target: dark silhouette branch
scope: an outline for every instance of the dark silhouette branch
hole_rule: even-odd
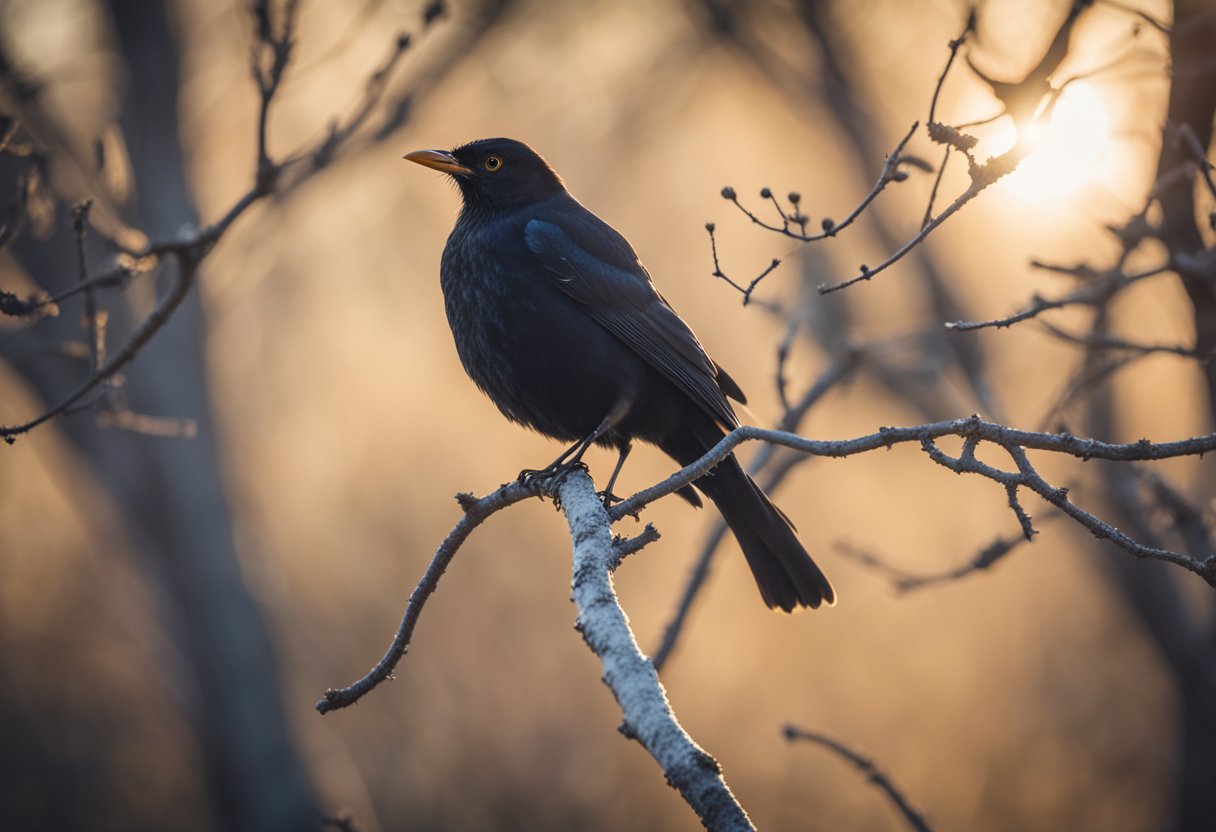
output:
[[[456,499],[465,513],[437,549],[421,579],[411,594],[401,623],[390,647],[369,673],[354,683],[343,688],[327,690],[315,707],[321,715],[352,705],[384,681],[391,678],[395,667],[408,650],[415,625],[424,605],[436,588],[439,581],[459,549],[474,529],[495,513],[522,500],[547,493],[548,481],[534,479],[505,485],[485,497],[477,498],[468,493],[457,494]]]
[[[1210,355],[1200,355],[1194,348],[1181,345],[1138,342],[1112,335],[1091,333],[1081,334],[1071,332],[1044,321],[1038,321],[1042,329],[1061,341],[1096,350],[1118,350],[1145,355],[1154,354],[1168,354],[1203,361],[1210,361]]]
[[[30,420],[16,425],[0,426],[0,437],[11,445],[16,438],[57,416],[79,412],[81,401],[113,379],[168,322],[193,285],[200,264],[233,225],[250,207],[278,191],[282,173],[306,158],[314,160],[311,169],[297,177],[296,182],[322,167],[353,136],[384,97],[389,75],[410,43],[407,36],[399,35],[388,59],[372,73],[354,116],[343,125],[337,126],[316,146],[276,162],[268,146],[270,111],[292,56],[298,0],[288,0],[277,25],[268,0],[256,0],[250,5],[257,37],[250,68],[260,96],[256,132],[256,158],[254,183],[218,220],[202,228],[170,239],[151,241],[133,249],[116,240],[109,240],[119,251],[115,264],[95,274],[82,273],[74,286],[54,296],[25,302],[10,292],[0,292],[0,313],[26,317],[81,293],[85,295],[86,319],[95,327],[99,315],[87,312],[95,289],[121,287],[137,273],[152,271],[166,259],[174,260],[178,274],[170,292],[136,328],[110,360],[95,360],[89,376],[71,393]],[[88,211],[83,211],[78,221],[77,244],[83,246],[84,224]],[[96,351],[99,335],[93,332],[90,348]]]
[[[197,271],[197,261],[180,255],[176,259],[177,269],[176,278],[170,291],[132,333],[121,349],[112,357],[90,374],[86,380],[58,403],[27,422],[13,426],[0,426],[0,435],[8,444],[13,444],[17,436],[33,429],[59,415],[72,412],[72,408],[88,395],[116,376],[118,372],[134,359],[140,351],[168,321],[192,288]]]
[[[936,110],[939,98],[944,85],[959,51],[970,35],[975,31],[978,20],[975,7],[973,5],[968,11],[965,26],[959,36],[949,42],[949,56],[945,65],[937,80],[929,109],[928,123],[932,124],[937,123]]]
[[[954,321],[945,323],[946,329],[955,332],[965,332],[988,328],[1007,328],[1017,323],[1038,317],[1042,312],[1074,306],[1093,306],[1104,305],[1115,294],[1133,284],[1165,273],[1169,270],[1169,266],[1157,266],[1146,270],[1128,275],[1117,269],[1101,274],[1074,290],[1056,298],[1044,298],[1036,294],[1025,309],[1005,317],[982,321]],[[1062,268],[1035,263],[1035,267],[1062,272]]]
[[[819,733],[808,731],[793,725],[787,725],[782,728],[783,735],[789,742],[804,741],[819,745],[828,749],[851,764],[866,777],[867,781],[883,792],[900,814],[908,827],[917,832],[931,832],[931,827],[922,815],[912,807],[908,800],[885,773],[869,758],[857,753],[838,741]]]
[[[766,230],[774,232],[800,242],[816,242],[834,237],[857,220],[890,183],[906,181],[907,174],[899,167],[910,160],[904,153],[905,148],[919,126],[919,122],[915,122],[887,158],[882,171],[871,190],[844,220],[838,222],[825,218],[822,222],[822,233],[808,234],[793,229],[794,225],[804,226],[810,219],[801,215],[798,206],[802,197],[795,193],[789,195],[794,208],[793,213],[787,214],[768,188],[761,189],[760,197],[771,201],[782,220],[781,227],[765,221],[739,202],[737,194],[733,188],[727,187],[722,190],[721,196],[730,202],[752,222]]]
[[[887,577],[897,592],[904,593],[957,581],[978,572],[988,570],[1022,544],[1028,542],[1027,536],[1021,532],[1015,535],[1008,535],[997,538],[982,548],[967,562],[944,571],[924,574],[910,572],[894,565],[887,559],[867,550],[843,541],[836,542],[833,547],[834,551],[854,561]]]
[[[904,155],[904,150],[920,124],[916,121],[888,156],[881,173],[871,190],[844,220],[838,223],[826,217],[821,220],[821,234],[807,234],[806,227],[809,219],[800,209],[801,196],[795,192],[789,195],[793,212],[787,214],[768,187],[761,190],[760,197],[771,201],[782,221],[780,226],[766,222],[739,202],[736,191],[730,187],[723,188],[721,196],[731,203],[753,223],[768,231],[777,233],[802,243],[812,243],[835,237],[859,218],[891,183],[905,181],[909,174],[900,166],[906,163],[923,166],[920,160]],[[723,272],[719,260],[713,223],[707,223],[706,228],[709,233],[714,267],[713,276],[724,280],[743,295],[743,304],[748,305],[755,289],[763,279],[780,265],[781,260],[775,259],[744,287]]]

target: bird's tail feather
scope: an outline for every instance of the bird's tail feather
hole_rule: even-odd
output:
[[[744,471],[733,454],[695,484],[717,507],[738,541],[766,604],[770,607],[790,612],[799,607],[817,608],[824,603],[831,605],[836,600],[833,587],[798,539],[791,523]],[[664,442],[664,450],[686,466],[704,453],[691,447],[673,447]]]

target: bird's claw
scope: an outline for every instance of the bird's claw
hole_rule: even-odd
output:
[[[611,509],[613,505],[624,501],[624,499],[607,490],[597,493],[597,495],[601,500],[606,510],[607,509]]]
[[[522,484],[527,484],[532,481],[538,479],[544,479],[553,476],[557,471],[557,466],[551,466],[544,469],[524,469],[520,471],[516,481]]]
[[[517,483],[527,484],[533,481],[549,479],[577,468],[585,472],[589,471],[588,466],[580,460],[552,465],[542,469],[524,469],[518,474]]]

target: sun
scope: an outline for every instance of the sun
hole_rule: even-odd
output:
[[[1028,136],[1038,145],[1021,163],[1016,170],[1001,181],[1002,188],[1024,200],[1035,202],[1062,199],[1076,192],[1099,172],[1110,138],[1110,123],[1101,98],[1093,87],[1081,81],[1065,86],[1046,125],[1035,124],[1025,128],[1037,132]],[[1005,119],[1002,129],[990,139],[995,155],[1013,146],[1017,136],[1017,129],[1009,119]]]

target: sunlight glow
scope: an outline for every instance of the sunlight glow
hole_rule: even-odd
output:
[[[1061,95],[1047,125],[1035,124],[1026,129],[1034,131],[1029,137],[1039,145],[1021,164],[1016,171],[1001,181],[999,185],[1025,201],[1040,201],[1064,198],[1076,192],[1099,172],[1110,137],[1110,123],[1101,99],[1093,87],[1082,81],[1067,86]],[[998,154],[1012,146],[1016,138],[1016,128],[1007,118],[1004,127],[990,139],[994,154]]]

